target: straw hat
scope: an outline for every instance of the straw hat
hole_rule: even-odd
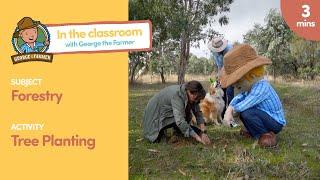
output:
[[[246,44],[242,44],[235,47],[227,53],[224,57],[224,66],[222,69],[222,73],[220,79],[222,88],[225,88],[233,84],[243,77],[244,75],[254,68],[258,67],[263,65],[272,64],[271,60],[267,58],[260,56],[258,56],[256,52],[250,45]]]
[[[208,44],[209,51],[210,50],[216,52],[220,52],[224,50],[226,48],[227,44],[228,41],[221,37],[215,37],[217,38],[213,38]]]
[[[33,21],[32,18],[28,17],[25,17],[21,19],[17,24],[17,30],[14,34],[13,36],[16,38],[19,37],[20,30],[21,32],[22,30],[32,28],[37,26],[40,22],[38,21]]]

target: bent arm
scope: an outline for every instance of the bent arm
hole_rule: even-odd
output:
[[[173,112],[174,117],[176,125],[177,125],[180,130],[184,135],[185,137],[189,137],[192,136],[192,137],[196,134],[190,126],[185,119],[185,109],[184,100],[182,99],[178,96],[174,96],[171,101]]]

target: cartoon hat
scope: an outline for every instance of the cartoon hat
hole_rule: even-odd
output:
[[[220,52],[224,50],[226,48],[227,44],[228,41],[221,37],[216,37],[212,39],[208,44],[209,51],[210,50],[216,52]]]
[[[17,24],[17,29],[14,33],[13,36],[14,38],[18,38],[19,36],[20,31],[22,31],[22,30],[31,28],[35,27],[39,24],[41,23],[38,21],[33,21],[32,18],[28,17],[25,17],[21,19]]]
[[[267,58],[260,56],[258,56],[256,52],[250,45],[246,44],[242,44],[242,45],[235,46],[234,48],[227,53],[224,57],[224,66],[222,69],[222,73],[220,79],[222,88],[225,88],[233,84],[243,77],[244,75],[254,68],[258,67],[263,65],[272,64],[271,60]]]

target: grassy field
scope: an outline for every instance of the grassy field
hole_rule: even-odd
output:
[[[142,139],[142,123],[143,111],[149,99],[157,92],[161,89],[171,84],[137,84],[130,86],[129,95],[129,175],[130,179],[246,179],[250,178],[259,179],[271,179],[279,178],[286,179],[320,179],[320,87],[302,87],[279,84],[275,85],[275,89],[279,94],[284,106],[286,113],[287,125],[278,136],[278,147],[274,149],[263,149],[255,146],[253,140],[243,138],[239,136],[239,128],[232,128],[212,126],[208,126],[208,134],[213,143],[207,147],[188,140],[183,140],[179,143],[172,144],[164,142],[156,144],[152,144]]]

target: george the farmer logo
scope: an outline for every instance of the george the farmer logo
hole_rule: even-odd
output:
[[[49,49],[50,41],[50,35],[48,30],[45,25],[41,24],[40,21],[35,21],[29,17],[24,17],[18,22],[12,37],[12,42],[14,49],[18,54],[11,57],[13,64],[31,61],[35,61],[52,62],[53,55],[45,52]]]

